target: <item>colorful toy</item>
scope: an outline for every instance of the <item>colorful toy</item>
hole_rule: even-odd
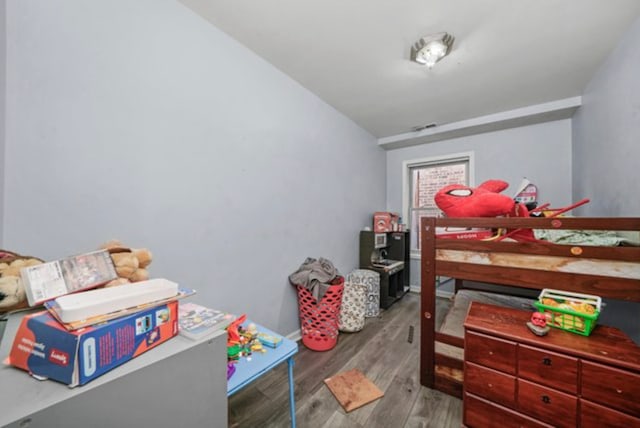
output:
[[[545,314],[540,312],[534,312],[531,317],[531,321],[527,323],[527,327],[535,334],[539,336],[544,336],[549,332],[550,328],[547,324],[547,319]]]
[[[263,345],[268,346],[272,348],[277,348],[280,344],[282,341],[282,339],[278,337],[261,333],[260,332],[257,336],[258,339]]]
[[[246,321],[246,314],[243,314],[230,324],[227,328],[228,337],[227,346],[230,347],[234,345],[241,345],[245,342],[242,338],[239,332],[239,328],[242,323]]]
[[[227,380],[228,380],[232,377],[236,370],[234,363],[229,362],[227,365]]]
[[[228,346],[227,351],[228,360],[232,361],[236,361],[240,358],[241,354],[241,346],[239,345],[230,345],[232,346]]]

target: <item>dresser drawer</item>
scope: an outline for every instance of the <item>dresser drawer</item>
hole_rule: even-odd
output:
[[[614,408],[625,412],[640,417],[640,375],[626,371],[589,362],[583,360],[581,375],[581,394],[583,398],[603,404],[608,405]]]
[[[551,426],[521,414],[468,393],[464,394],[464,413],[463,420],[464,426],[471,428],[550,428]]]
[[[516,343],[469,331],[465,333],[465,360],[477,363],[477,364],[499,370],[509,374],[515,375],[516,361]]]
[[[546,387],[524,380],[518,378],[517,385],[518,389],[517,398],[518,410],[540,420],[554,425],[560,427],[576,427],[577,397]]]
[[[519,345],[518,354],[518,376],[526,379],[570,393],[577,394],[578,386],[578,359],[576,358],[538,349],[524,345]]]
[[[514,376],[508,375],[501,372],[483,367],[469,362],[465,362],[464,385],[466,391],[499,403],[508,407],[515,407],[516,400],[515,393],[516,381]]]
[[[624,413],[613,410],[585,400],[580,400],[580,414],[581,428],[618,428],[622,427],[629,428],[640,428],[640,418],[636,418]]]

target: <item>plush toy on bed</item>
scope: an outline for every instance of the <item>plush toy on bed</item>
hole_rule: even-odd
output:
[[[448,185],[439,190],[434,197],[434,201],[447,217],[494,217],[498,216],[519,217],[527,217],[531,215],[525,204],[517,202],[508,196],[500,193],[508,187],[508,183],[501,180],[488,180],[475,188],[459,184]],[[519,228],[511,230],[494,238],[500,240],[508,237],[514,240],[520,241],[541,242],[534,236],[532,229]],[[553,213],[544,216],[555,217],[560,215],[589,202],[586,198],[563,208],[555,209],[549,209]],[[550,204],[545,204],[531,211],[539,212]]]
[[[448,217],[495,217],[499,216],[522,217],[529,217],[529,212],[526,206],[517,202],[509,196],[500,193],[509,186],[504,180],[487,180],[475,188],[459,184],[448,185],[439,190],[434,197],[435,203],[444,213]],[[512,239],[526,241],[536,241],[531,229],[518,229],[507,232]]]
[[[448,185],[438,191],[434,198],[436,205],[444,212],[447,217],[492,217],[509,215],[510,216],[527,217],[529,213],[525,206],[517,203],[510,197],[500,193],[508,187],[508,183],[501,180],[489,180],[484,182],[475,188],[459,184]]]

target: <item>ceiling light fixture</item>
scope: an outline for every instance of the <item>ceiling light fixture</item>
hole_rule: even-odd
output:
[[[453,44],[454,37],[445,32],[435,34],[423,37],[411,47],[411,60],[431,68],[441,59],[449,53]]]

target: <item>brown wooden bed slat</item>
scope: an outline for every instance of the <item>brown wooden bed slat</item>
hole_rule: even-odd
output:
[[[597,218],[560,217],[552,218],[426,218],[421,221],[421,365],[420,379],[422,385],[461,397],[462,387],[456,384],[456,368],[462,366],[462,361],[435,352],[435,341],[459,347],[464,347],[462,339],[435,332],[436,276],[454,277],[457,290],[462,279],[539,290],[545,288],[552,288],[597,295],[607,298],[640,302],[640,279],[636,276],[640,269],[640,247],[601,247],[581,245],[562,245],[547,243],[436,239],[436,229],[441,227],[511,229],[519,228],[618,231],[640,231],[640,218]],[[454,250],[479,254],[485,264],[438,260],[437,254],[447,254],[438,250]],[[587,262],[574,264],[579,267],[586,266],[587,273],[547,270],[573,264],[573,260]],[[509,253],[517,255],[518,267],[511,266],[508,257],[497,257],[497,253]],[[617,264],[611,263],[604,269],[594,268],[592,261],[603,262],[623,262]],[[504,265],[491,265],[491,255]],[[527,268],[527,259],[533,264],[538,264],[535,269]],[[619,271],[626,272],[620,277]],[[549,267],[540,263],[549,263]]]
[[[599,247],[583,245],[562,245],[546,243],[529,243],[507,242],[480,241],[468,240],[437,239],[435,245],[435,249],[443,249],[464,251],[487,252],[496,252],[520,254],[525,250],[526,254],[546,256],[569,257],[576,257],[575,253],[578,251],[581,258],[613,260],[636,262],[640,259],[640,247]]]
[[[620,300],[631,301],[638,301],[640,294],[640,280],[592,275],[583,275],[571,273],[516,268],[498,267],[464,263],[448,262],[441,262],[438,271],[439,275],[466,280],[483,282],[525,288],[538,289],[549,288],[589,294],[594,294]]]
[[[624,231],[636,231],[640,230],[640,218],[630,217],[612,217],[608,218],[592,217],[571,217],[537,218],[532,217],[526,218],[519,218],[512,217],[508,218],[437,218],[437,227],[460,227],[491,228],[509,228],[556,229],[579,230],[601,230]]]
[[[444,343],[459,347],[463,347],[464,345],[464,339],[460,337],[454,336],[448,334],[437,332],[435,334],[435,340],[438,342]]]
[[[435,388],[450,395],[457,396],[462,396],[463,361],[440,354],[435,354],[435,369],[439,376],[435,380]]]

